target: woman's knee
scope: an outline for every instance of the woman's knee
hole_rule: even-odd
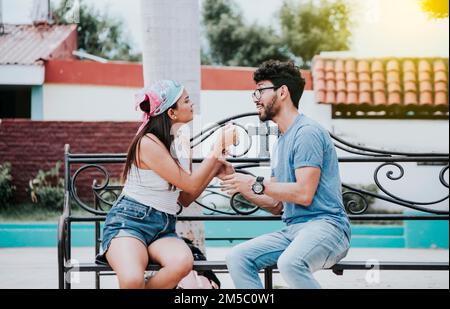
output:
[[[121,289],[143,289],[145,285],[144,277],[144,273],[136,272],[128,272],[126,273],[118,274],[119,285]]]
[[[193,269],[193,265],[194,261],[192,253],[189,252],[184,254],[175,256],[169,259],[165,262],[165,268],[170,271],[175,275],[182,278],[189,274],[189,272]]]

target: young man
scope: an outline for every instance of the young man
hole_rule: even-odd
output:
[[[279,231],[256,238],[234,247],[227,257],[228,269],[237,289],[262,289],[263,285],[258,275],[259,270],[277,264],[283,278],[291,288],[321,288],[313,276],[315,271],[332,266],[347,255],[351,234],[349,221],[343,205],[337,154],[328,132],[317,123],[305,115],[299,114],[298,107],[305,85],[298,68],[291,62],[268,61],[262,64],[253,76],[257,86],[253,96],[261,121],[274,121],[278,126],[281,133],[273,160],[271,180],[237,173],[222,177],[224,190],[229,194],[240,192],[243,196],[256,205],[275,214],[281,214],[286,227]]]

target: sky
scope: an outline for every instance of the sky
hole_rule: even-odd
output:
[[[420,10],[419,0],[349,0],[354,11],[352,18],[356,25],[353,34],[351,55],[366,57],[383,57],[387,56],[410,57],[449,57],[449,19],[439,20],[432,20]],[[142,44],[141,17],[139,12],[141,0],[85,0],[87,4],[92,4],[100,10],[108,9],[111,15],[122,18],[126,26],[124,30],[132,40],[136,50],[142,50]],[[245,19],[249,22],[255,22],[265,25],[277,26],[276,12],[282,4],[282,0],[242,0],[236,1],[243,11]],[[27,23],[31,21],[30,14],[33,0],[3,0],[3,22],[8,23]]]

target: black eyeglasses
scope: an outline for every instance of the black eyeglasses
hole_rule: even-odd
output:
[[[275,91],[282,87],[281,86],[275,87],[277,86],[270,86],[272,87],[268,87],[256,89],[252,95],[252,97],[256,100],[260,100],[262,96],[263,91],[266,90],[273,89]]]

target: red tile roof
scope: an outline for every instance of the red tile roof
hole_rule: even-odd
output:
[[[31,65],[40,64],[42,60],[53,59],[64,59],[73,58],[72,51],[77,49],[77,36],[76,25],[43,25],[39,26],[27,25],[5,25],[5,34],[0,35],[0,65]]]
[[[344,107],[363,108],[367,110],[378,111],[392,107],[427,108],[448,113],[448,79],[449,71],[447,59],[332,59],[316,56],[313,63],[313,87],[317,102]]]

